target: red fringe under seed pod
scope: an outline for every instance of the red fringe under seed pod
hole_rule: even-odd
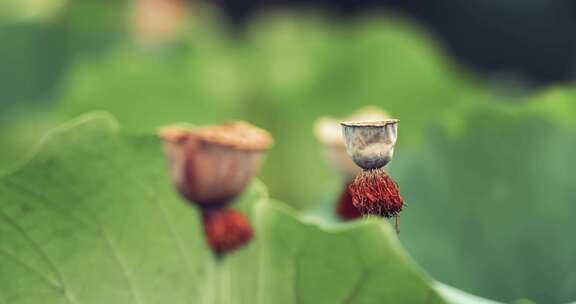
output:
[[[249,221],[248,218],[238,211],[231,208],[218,208],[214,209],[208,210],[203,214],[204,226],[207,242],[214,252],[218,254],[223,254],[239,248],[248,243],[253,238],[253,230]]]
[[[353,183],[349,186],[349,190],[352,196],[353,205],[363,214],[372,214],[388,218],[395,217],[401,212],[403,205],[403,200],[400,195],[398,186],[384,170],[382,167],[378,169],[365,170],[354,179]]]
[[[347,183],[344,188],[344,190],[340,196],[337,207],[337,212],[340,217],[345,220],[351,220],[356,219],[361,217],[362,215],[358,209],[354,206],[352,201],[352,197],[348,189],[351,184]]]

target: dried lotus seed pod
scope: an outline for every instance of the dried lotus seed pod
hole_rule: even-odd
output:
[[[348,154],[358,166],[364,169],[375,169],[383,167],[392,159],[397,138],[397,128],[399,120],[395,119],[387,119],[382,121],[360,122],[342,122],[343,132],[344,137]]]
[[[266,152],[271,146],[273,141],[271,135],[266,131],[245,122],[233,122],[214,126],[197,128],[167,127],[161,131],[165,152],[169,162],[171,177],[179,192],[188,200],[199,205],[203,208],[212,208],[226,205],[244,190],[246,186],[258,171]]]
[[[388,120],[365,122],[342,122],[342,126],[348,154],[363,171],[356,177],[349,187],[353,205],[363,214],[375,215],[387,218],[394,217],[396,221],[396,229],[399,233],[398,216],[404,205],[398,186],[386,172],[383,167],[392,160],[397,137],[397,128],[399,120],[395,119],[386,119]]]

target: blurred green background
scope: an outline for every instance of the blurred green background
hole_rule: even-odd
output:
[[[156,0],[120,1],[7,0],[0,5],[0,171],[8,171],[20,164],[49,129],[86,111],[103,110],[116,116],[127,133],[153,132],[164,124],[183,121],[195,124],[210,124],[236,119],[246,120],[271,131],[276,141],[260,174],[270,189],[271,196],[304,211],[332,202],[342,189],[342,178],[329,164],[312,132],[314,120],[323,115],[342,117],[366,105],[377,105],[401,120],[396,156],[388,169],[398,181],[408,206],[403,214],[400,239],[417,262],[436,279],[482,296],[507,302],[526,297],[542,303],[561,303],[576,299],[576,225],[572,217],[576,214],[576,194],[574,187],[576,144],[576,90],[568,80],[539,88],[519,74],[481,73],[451,56],[424,24],[391,9],[360,13],[351,18],[336,17],[318,8],[263,9],[241,23],[231,22],[217,8],[204,3]],[[556,58],[542,56],[531,59],[543,66]]]

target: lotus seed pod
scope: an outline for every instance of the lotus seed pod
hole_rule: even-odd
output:
[[[394,151],[394,146],[397,139],[397,127],[399,120],[395,119],[388,119],[380,121],[360,122],[341,122],[347,153],[357,165],[366,170],[380,168],[385,166],[392,159]]]
[[[399,232],[399,225],[398,216],[404,206],[404,202],[400,194],[398,186],[386,172],[383,168],[392,158],[397,137],[398,119],[387,119],[382,121],[364,122],[345,122],[341,123],[348,153],[355,163],[364,170],[356,177],[349,187],[353,205],[362,213],[395,218],[397,232]]]
[[[272,144],[272,137],[268,132],[244,122],[232,122],[215,126],[196,128],[168,127],[161,131],[165,152],[169,162],[171,177],[179,192],[189,201],[197,204],[203,208],[212,208],[225,206],[239,194],[243,191],[246,186],[255,175],[259,168],[266,152]]]
[[[314,128],[314,132],[318,140],[322,143],[326,157],[334,168],[344,176],[346,180],[350,180],[360,173],[360,169],[351,159],[347,154],[345,142],[342,137],[342,127],[337,119],[329,117],[321,117],[315,121]],[[346,117],[346,120],[355,121],[377,121],[384,120],[390,117],[388,113],[374,106],[369,106],[360,109],[351,115]]]

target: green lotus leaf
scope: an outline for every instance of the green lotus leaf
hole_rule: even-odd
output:
[[[452,290],[440,287],[418,269],[400,246],[392,229],[381,220],[369,219],[348,224],[327,227],[301,218],[296,212],[283,204],[269,199],[264,186],[255,181],[234,205],[246,212],[251,218],[256,230],[256,239],[245,248],[219,259],[215,258],[205,245],[201,223],[197,210],[176,194],[169,179],[157,136],[132,135],[120,132],[114,119],[106,114],[90,114],[81,117],[51,132],[34,156],[22,168],[0,178],[0,303],[71,303],[75,304],[100,303],[388,303],[482,303]]]

